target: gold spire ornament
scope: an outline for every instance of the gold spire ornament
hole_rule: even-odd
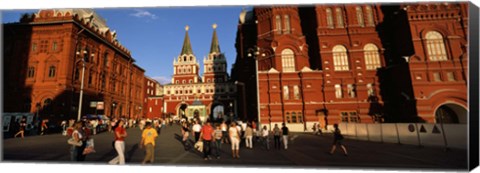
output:
[[[185,30],[188,31],[189,30],[189,26],[187,25],[186,24]]]
[[[217,24],[215,23],[212,25],[213,29],[216,29],[217,28]]]

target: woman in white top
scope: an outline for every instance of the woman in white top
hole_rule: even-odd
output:
[[[264,126],[261,132],[262,136],[262,137],[264,140],[266,147],[267,150],[269,150],[269,132],[266,126]]]
[[[240,158],[239,153],[240,134],[240,132],[236,127],[236,126],[235,122],[232,122],[231,127],[229,129],[229,135],[232,148],[232,154],[233,158]]]

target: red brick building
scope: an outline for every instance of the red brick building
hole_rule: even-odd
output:
[[[129,50],[122,46],[116,39],[116,33],[107,26],[104,19],[97,15],[94,11],[85,9],[64,9],[60,10],[41,10],[37,13],[24,15],[19,22],[4,24],[4,77],[5,81],[4,90],[4,112],[29,112],[36,113],[39,117],[59,120],[71,118],[77,119],[82,78],[84,83],[81,115],[92,114],[101,114],[112,116],[139,117],[143,115],[134,108],[142,105],[144,70],[133,63],[136,61],[131,56]],[[104,103],[98,110],[95,106],[96,102]]]
[[[164,103],[163,96],[163,86],[157,81],[151,78],[147,77],[146,76],[146,81],[145,85],[146,91],[146,97],[145,95],[146,104],[144,105],[145,113],[146,117],[150,119],[157,118],[165,118],[163,108]]]
[[[235,97],[236,89],[234,84],[229,81],[229,77],[226,71],[227,67],[227,63],[223,53],[221,53],[216,32],[216,25],[212,25],[214,29],[212,39],[210,53],[203,59],[204,71],[203,76],[199,77],[200,65],[192,50],[192,47],[188,33],[189,28],[187,25],[183,46],[180,55],[173,61],[174,73],[171,83],[164,85],[163,89],[164,109],[164,114],[188,118],[198,118],[204,121],[209,118],[211,119],[228,118],[224,116],[238,117],[235,111],[237,105]]]
[[[466,83],[467,56],[466,51],[467,3],[429,3],[431,4],[383,5],[370,4],[322,5],[300,7],[292,6],[258,7],[240,14],[237,36],[237,57],[232,73],[232,79],[244,83],[246,87],[245,91],[237,94],[250,96],[258,93],[259,99],[250,97],[247,102],[256,104],[246,105],[243,111],[258,114],[248,115],[252,119],[257,118],[261,124],[278,124],[284,122],[293,130],[307,130],[315,123],[326,125],[337,123],[411,122],[436,122],[435,117],[448,117],[450,123],[466,123],[467,104]],[[257,59],[258,74],[255,69]]]

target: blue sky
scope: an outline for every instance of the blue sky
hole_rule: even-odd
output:
[[[145,75],[151,77],[164,84],[170,81],[173,71],[173,59],[179,55],[181,50],[185,34],[185,26],[190,25],[189,34],[191,41],[193,51],[199,62],[201,67],[200,73],[203,74],[203,57],[208,55],[210,47],[213,31],[212,26],[215,22],[218,25],[217,30],[221,51],[224,53],[227,59],[229,73],[236,56],[236,52],[234,47],[239,14],[244,6],[224,6],[222,7],[180,7],[136,8],[100,8],[94,9],[99,15],[106,19],[107,23],[111,30],[117,30],[117,38],[123,46],[130,50],[136,62],[136,64],[146,70]],[[27,12],[36,12],[39,10],[2,10],[2,23],[15,22],[19,20],[21,14]]]

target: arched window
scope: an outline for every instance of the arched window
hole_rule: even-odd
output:
[[[326,17],[327,25],[329,28],[333,28],[333,19],[332,10],[329,8],[327,8],[326,11]]]
[[[364,53],[366,69],[369,70],[375,70],[381,66],[379,53],[378,51],[378,47],[375,45],[371,43],[364,45]]]
[[[358,24],[363,27],[364,26],[363,11],[361,7],[359,6],[357,6],[356,9],[356,15]]]
[[[292,111],[291,116],[292,123],[297,123],[297,117],[295,112],[293,112]]]
[[[290,117],[290,113],[288,111],[286,114],[286,119],[287,123],[291,123]]]
[[[285,15],[284,18],[285,28],[285,32],[283,33],[288,34],[290,34],[290,30],[291,32],[290,27],[290,22],[289,15]]]
[[[55,77],[56,69],[56,67],[54,66],[50,66],[49,68],[49,72],[48,77],[51,78]]]
[[[348,58],[347,54],[347,50],[344,46],[340,45],[337,45],[333,47],[333,51],[334,69],[336,71],[348,71],[349,69]]]
[[[282,60],[282,66],[283,72],[293,72],[295,71],[295,67],[294,52],[290,49],[285,49],[281,52]]]
[[[281,34],[282,27],[281,26],[281,19],[280,15],[276,15],[276,28],[277,34]]]
[[[366,6],[367,21],[367,25],[370,26],[374,26],[374,20],[372,8],[370,6]]]
[[[28,68],[27,78],[33,78],[35,73],[35,68],[31,66],[29,67]]]
[[[425,34],[427,49],[429,60],[434,61],[445,61],[447,60],[447,56],[445,46],[443,39],[443,37],[439,32],[435,31],[430,31]]]
[[[336,8],[336,13],[337,27],[339,28],[343,28],[344,26],[343,16],[343,12],[341,8],[337,7],[339,8]]]
[[[48,98],[44,100],[43,109],[43,111],[47,113],[51,113],[53,108],[52,103],[52,99],[50,98]]]

